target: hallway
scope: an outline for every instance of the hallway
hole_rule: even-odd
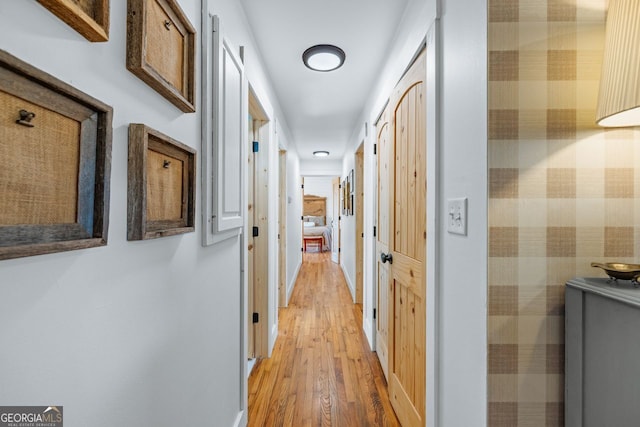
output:
[[[330,261],[330,253],[305,253],[303,262],[289,306],[280,310],[279,335],[271,358],[258,361],[249,379],[249,426],[315,426],[319,425],[348,426],[395,426],[399,424],[389,401],[386,382],[376,355],[371,351],[361,330],[362,316],[360,308],[353,304],[340,267]]]

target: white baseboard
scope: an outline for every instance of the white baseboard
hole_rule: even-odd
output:
[[[347,272],[343,264],[340,264],[344,276],[350,291],[352,297],[352,301],[355,302],[355,288],[352,281]]]
[[[294,274],[290,283],[289,283],[287,288],[286,305],[287,307],[291,297],[291,295],[293,291],[302,263],[302,261],[301,260],[298,264]]]
[[[244,410],[240,412],[239,412],[233,425],[233,427],[246,427],[247,423],[247,412],[248,411]]]
[[[371,351],[375,351],[374,345],[374,341],[372,335],[374,329],[370,319],[365,317],[363,321],[363,329]]]

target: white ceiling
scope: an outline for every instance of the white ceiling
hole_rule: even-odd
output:
[[[327,150],[331,152],[329,159],[341,159],[345,153],[345,148],[356,127],[362,125],[357,123],[367,98],[383,65],[403,12],[408,0],[325,0],[318,2],[303,0],[241,0],[284,113],[298,152],[301,159],[313,159],[312,152],[316,150]],[[346,63],[338,70],[326,73],[312,71],[306,68],[302,61],[302,54],[307,48],[317,44],[334,44],[346,52]]]

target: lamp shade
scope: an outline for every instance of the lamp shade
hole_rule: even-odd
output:
[[[600,126],[609,127],[615,127],[636,126],[640,125],[640,0],[610,0],[607,21],[605,46],[596,120]]]

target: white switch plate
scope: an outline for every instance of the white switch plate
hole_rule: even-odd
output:
[[[447,231],[452,234],[467,235],[467,198],[447,199]]]

